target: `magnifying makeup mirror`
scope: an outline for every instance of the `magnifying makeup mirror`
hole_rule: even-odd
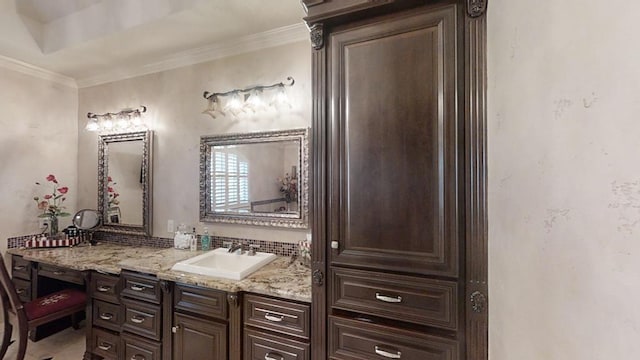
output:
[[[85,230],[90,230],[94,229],[100,225],[100,214],[95,210],[88,209],[84,209],[79,211],[74,215],[73,219],[73,223],[78,229]]]

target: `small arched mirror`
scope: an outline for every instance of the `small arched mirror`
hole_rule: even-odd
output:
[[[100,225],[100,215],[98,211],[89,209],[79,210],[74,216],[73,219],[73,225],[82,230],[89,230],[94,229]]]

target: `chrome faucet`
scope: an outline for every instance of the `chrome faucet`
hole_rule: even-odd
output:
[[[243,245],[240,243],[236,244],[232,244],[230,248],[228,249],[228,253],[233,253],[238,250],[241,250],[240,254],[241,252],[242,254]]]

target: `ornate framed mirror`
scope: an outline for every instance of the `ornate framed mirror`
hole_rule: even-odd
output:
[[[152,163],[153,133],[149,131],[103,135],[99,137],[98,186],[98,212],[102,215],[103,223],[100,229],[102,231],[126,234],[151,236],[152,223]]]
[[[309,129],[294,129],[290,130],[224,135],[202,136],[200,144],[200,196],[199,205],[201,221],[293,228],[308,228],[308,161],[309,157],[308,148]]]

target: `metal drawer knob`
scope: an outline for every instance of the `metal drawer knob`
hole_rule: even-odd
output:
[[[281,355],[281,354],[273,352],[266,353],[264,359],[267,360],[284,360],[284,356]]]
[[[388,349],[384,350],[382,346],[378,346],[376,345],[374,349],[376,354],[377,354],[384,357],[392,359],[400,359],[401,357],[401,353],[399,350],[393,349]]]
[[[145,320],[145,318],[144,317],[136,316],[132,316],[130,320],[134,323],[140,324],[144,322]]]
[[[376,293],[375,296],[377,300],[389,303],[401,303],[402,301],[402,297],[398,296],[394,297],[388,296],[378,293]]]
[[[101,313],[100,315],[100,319],[109,321],[113,319],[113,314],[109,313]]]
[[[111,290],[111,286],[98,286],[97,289],[98,292],[107,292]]]
[[[112,348],[112,344],[107,343],[103,342],[98,345],[98,348],[104,351],[107,351],[111,349]]]

